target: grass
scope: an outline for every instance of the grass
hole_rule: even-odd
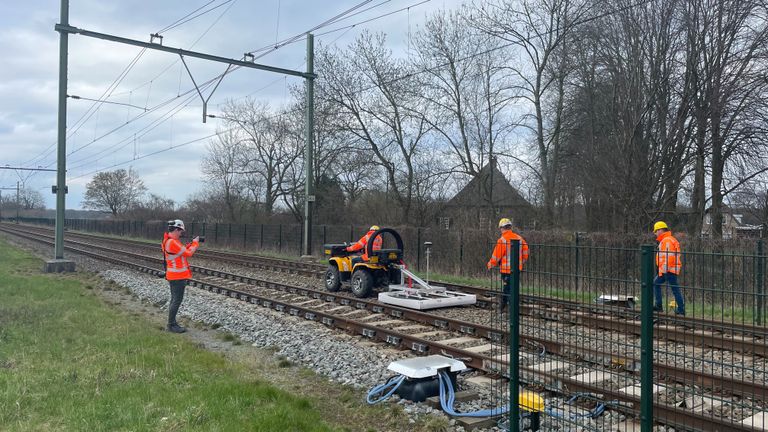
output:
[[[736,304],[716,304],[704,301],[692,301],[686,298],[686,311],[688,316],[719,321],[751,324],[755,322],[755,309],[750,307],[742,307]],[[583,303],[594,304],[601,293],[579,290],[580,291],[557,288],[553,288],[541,286],[527,286],[521,284],[521,294],[535,296],[546,297]],[[489,287],[490,278],[477,278],[438,273],[430,273],[430,280],[436,283],[443,282],[498,289],[498,286]],[[414,272],[422,278],[426,276],[425,272]],[[640,303],[639,297],[635,307],[639,308]],[[671,309],[668,305],[664,305],[666,309]],[[501,284],[497,280],[496,285]]]
[[[440,430],[441,417],[429,415],[411,425],[399,405],[385,404],[371,408],[365,404],[363,392],[333,383],[284,359],[275,359],[272,352],[244,346],[232,347],[234,351],[224,354],[205,351],[202,344],[187,336],[165,333],[145,315],[115,310],[114,301],[103,298],[101,292],[115,289],[91,274],[47,275],[40,273],[41,261],[10,246],[0,237],[0,415],[0,431],[88,430],[175,431],[215,430],[220,431],[429,431]],[[238,344],[240,338],[223,332],[218,338]]]
[[[116,314],[88,292],[76,276],[29,275],[38,271],[41,262],[0,242],[0,331],[0,424],[7,430],[259,430],[267,431],[286,430],[329,431],[334,429],[323,422],[320,414],[306,398],[294,396],[262,382],[242,366],[228,362],[219,355],[199,349],[184,339],[160,332],[138,318]]]

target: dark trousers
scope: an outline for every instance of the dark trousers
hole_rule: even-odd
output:
[[[182,280],[173,280],[169,281],[170,288],[171,294],[171,298],[169,304],[169,309],[168,324],[171,325],[177,324],[176,320],[176,316],[179,308],[183,300],[185,288],[189,280],[184,279]]]
[[[654,283],[655,305],[658,308],[663,308],[662,290],[661,289],[663,284],[668,283],[675,299],[677,306],[675,313],[683,315],[685,314],[685,306],[683,297],[679,287],[676,274],[668,272],[655,278]]]
[[[501,273],[502,288],[502,292],[501,301],[499,305],[499,309],[503,310],[509,307],[509,301],[511,290],[511,274]]]

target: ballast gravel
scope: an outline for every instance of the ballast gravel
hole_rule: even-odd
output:
[[[364,340],[331,330],[320,324],[195,288],[188,287],[179,315],[189,319],[222,329],[257,347],[273,349],[276,356],[310,369],[337,382],[363,390],[385,381],[391,374],[385,369],[391,361],[411,356],[411,352],[390,350]],[[71,254],[67,257],[77,261],[78,268],[94,272],[128,289],[138,298],[167,310],[169,295],[167,282],[136,271],[115,269],[114,265]],[[544,416],[541,430],[565,431],[588,430],[615,430],[616,423],[627,419],[616,412],[607,411],[599,419],[567,419]],[[456,408],[461,411],[484,409],[499,405],[497,391],[460,381],[461,389],[472,388],[480,393],[480,400],[457,404]],[[443,414],[427,405],[400,399],[395,395],[391,401],[402,406],[412,424],[425,415]],[[50,248],[26,240],[5,236],[15,243],[46,256],[50,254]],[[547,400],[547,406],[563,409],[566,418],[575,413],[559,396]],[[454,419],[449,419],[450,430],[465,431]],[[281,279],[290,278],[312,285],[309,279],[303,281],[295,276],[282,275]],[[507,429],[492,427],[475,431],[499,431]],[[656,427],[656,431],[675,429]]]
[[[347,335],[340,334],[318,324],[262,307],[258,307],[233,299],[188,286],[179,314],[183,317],[212,326],[235,335],[256,347],[275,349],[274,355],[310,369],[339,383],[363,390],[384,382],[391,374],[386,368],[390,362],[408,356],[408,352],[404,353],[379,349],[375,346]],[[101,276],[126,288],[142,300],[159,306],[167,311],[169,297],[167,282],[133,271],[111,269],[100,272]],[[423,416],[442,413],[424,404],[415,404],[399,399],[412,423]],[[455,431],[463,431],[462,427],[456,426]]]

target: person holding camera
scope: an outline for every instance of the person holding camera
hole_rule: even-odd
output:
[[[171,294],[171,299],[169,303],[169,312],[167,330],[176,333],[182,333],[187,330],[176,322],[176,316],[183,299],[185,287],[192,276],[188,260],[196,251],[199,247],[200,240],[197,236],[193,238],[191,243],[183,244],[180,239],[185,233],[185,226],[182,220],[177,219],[168,222],[168,231],[165,233],[163,243],[163,251],[165,263],[165,277],[169,282]]]

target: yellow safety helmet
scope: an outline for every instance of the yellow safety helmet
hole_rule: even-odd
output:
[[[499,220],[498,227],[501,228],[507,226],[512,226],[512,222],[510,219],[506,218],[503,218]]]
[[[369,230],[372,231],[377,231],[381,228],[377,225],[372,225]]]
[[[666,223],[662,221],[659,221],[655,223],[653,228],[653,232],[655,232],[661,229],[669,229]]]

